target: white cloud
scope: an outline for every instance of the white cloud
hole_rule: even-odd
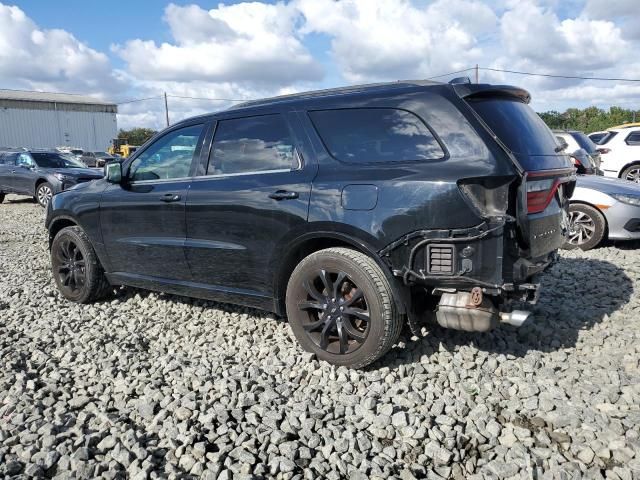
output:
[[[322,67],[313,58],[296,34],[297,12],[293,6],[280,3],[271,5],[254,2],[226,6],[221,4],[217,8],[207,11],[195,5],[183,7],[172,4],[165,9],[165,18],[175,42],[158,44],[154,41],[137,39],[129,41],[123,46],[116,46],[115,51],[127,62],[129,72],[139,78],[157,80],[190,82],[195,81],[224,82],[230,81],[258,85],[284,85],[300,81],[319,81],[323,74]]]
[[[91,48],[68,32],[60,29],[45,30],[38,27],[19,7],[0,4],[0,73],[4,86],[45,90],[58,90],[103,95],[119,89],[118,74],[114,72],[107,56]]]
[[[302,32],[327,34],[331,37],[332,55],[348,81],[365,81],[429,76],[435,73],[467,67],[480,58],[481,51],[478,46],[478,37],[486,34],[494,28],[497,18],[489,7],[477,1],[463,0],[438,0],[426,7],[419,7],[407,0],[352,0],[341,2],[330,0],[298,0],[296,4],[305,17]]]

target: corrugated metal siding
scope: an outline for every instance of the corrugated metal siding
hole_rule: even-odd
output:
[[[0,108],[0,147],[52,148],[65,145],[77,147],[90,151],[106,150],[110,144],[111,140],[117,136],[117,122],[115,113],[100,112],[36,110],[8,108]]]

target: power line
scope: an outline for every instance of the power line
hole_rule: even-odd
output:
[[[439,78],[447,76],[454,74],[466,72],[475,69],[475,67],[471,67],[466,69],[455,71],[443,74],[430,77],[427,77],[426,80],[430,80],[432,79]]]
[[[186,96],[167,94],[168,98],[169,97],[184,99],[205,100],[215,101],[219,101],[240,102],[248,101],[251,99],[235,99],[223,98],[201,97]]]
[[[478,67],[479,69],[489,71],[508,73],[531,76],[537,76],[554,78],[575,79],[587,80],[610,81],[635,82],[640,82],[640,79],[619,78],[597,77],[563,75],[545,74],[541,73],[529,72],[517,71],[485,67]]]
[[[159,95],[160,96],[148,97],[144,98],[132,99],[120,102],[117,102],[117,105],[121,105],[126,104],[143,101],[155,99],[160,99],[163,97]]]

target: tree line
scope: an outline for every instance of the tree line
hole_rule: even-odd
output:
[[[128,144],[140,146],[150,138],[157,133],[157,131],[149,128],[142,128],[138,127],[128,130],[120,129],[118,133],[118,138],[123,139],[127,139]]]
[[[550,128],[555,129],[579,130],[588,133],[605,130],[608,128],[630,122],[640,121],[640,111],[636,111],[614,106],[606,110],[595,107],[590,107],[583,109],[571,108],[562,113],[557,111],[550,111],[539,113],[540,116]]]

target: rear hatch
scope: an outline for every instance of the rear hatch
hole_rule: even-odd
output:
[[[535,259],[543,256],[561,247],[565,240],[567,202],[575,186],[575,170],[569,157],[561,151],[552,132],[529,105],[529,95],[526,91],[513,87],[482,85],[466,85],[465,92],[459,92],[480,118],[488,130],[508,154],[520,172],[521,181],[517,188],[516,196],[517,223],[522,242],[528,258]]]

